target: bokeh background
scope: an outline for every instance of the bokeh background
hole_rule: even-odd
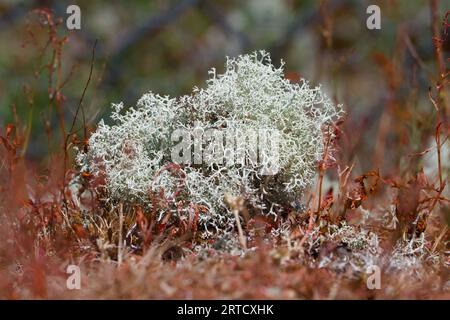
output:
[[[450,170],[450,115],[449,68],[450,0],[333,0],[311,1],[277,0],[190,0],[148,1],[0,0],[0,299],[69,298],[245,299],[264,298],[279,299],[449,299],[450,191],[448,185]],[[276,66],[285,60],[285,76],[293,82],[305,77],[313,85],[321,84],[330,97],[347,111],[343,121],[335,126],[336,161],[329,156],[318,162],[317,182],[299,198],[303,205],[275,218],[254,214],[241,196],[230,206],[236,214],[251,214],[244,228],[250,249],[243,255],[220,249],[229,241],[219,233],[213,243],[203,241],[195,218],[203,207],[184,199],[176,204],[189,208],[189,221],[172,215],[165,196],[150,192],[151,209],[138,204],[109,201],[98,180],[73,165],[74,146],[88,148],[87,139],[101,118],[110,123],[110,104],[121,102],[131,108],[146,91],[173,96],[189,94],[194,86],[204,86],[210,67],[222,71],[226,58],[262,49],[269,51]],[[370,291],[360,261],[381,263],[383,290]],[[66,291],[66,267],[70,262],[83,267],[83,290]],[[373,3],[381,7],[381,30],[368,30],[366,8]],[[66,29],[67,8],[72,3],[81,8],[81,30]]]
[[[286,77],[295,82],[302,77],[314,84],[321,84],[336,103],[342,103],[347,113],[340,157],[346,163],[354,162],[359,172],[376,167],[388,172],[410,168],[412,158],[407,155],[426,149],[436,124],[436,112],[429,97],[429,87],[432,95],[436,95],[439,76],[434,47],[432,15],[436,15],[435,23],[442,31],[441,22],[450,6],[450,1],[332,1],[257,0],[232,1],[182,0],[178,1],[34,1],[0,0],[0,128],[18,120],[27,137],[22,150],[27,159],[41,163],[62,144],[59,132],[62,120],[67,131],[71,124],[92,66],[92,77],[83,99],[85,124],[91,129],[103,117],[108,121],[110,103],[123,101],[127,106],[132,106],[142,94],[148,91],[175,96],[189,93],[193,86],[203,86],[211,66],[222,71],[226,57],[263,49],[270,52],[276,66],[282,58],[285,62]],[[81,30],[70,31],[65,27],[66,7],[76,3],[81,9]],[[367,8],[371,3],[381,6],[381,30],[368,30],[366,26]],[[36,8],[45,8],[53,15],[54,29],[36,12]],[[440,31],[444,58],[449,56],[448,38]],[[83,125],[79,117],[74,127],[79,128]],[[91,64],[93,49],[96,38],[95,57]]]

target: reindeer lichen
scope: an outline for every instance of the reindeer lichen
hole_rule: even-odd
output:
[[[163,194],[165,199],[172,202],[167,208],[177,215],[188,215],[192,204],[204,206],[207,210],[201,213],[199,221],[210,233],[211,227],[223,230],[234,228],[233,216],[223,201],[225,193],[237,194],[243,197],[248,205],[265,214],[278,212],[302,193],[313,182],[317,164],[324,152],[324,128],[330,125],[342,115],[342,109],[331,102],[319,87],[311,87],[305,79],[293,84],[283,76],[283,61],[278,68],[273,65],[268,53],[261,51],[251,54],[227,59],[224,74],[218,74],[212,69],[204,89],[194,88],[192,94],[175,99],[151,93],[144,94],[135,107],[124,112],[122,103],[113,105],[112,118],[114,124],[108,125],[102,120],[90,138],[87,153],[79,153],[77,159],[82,171],[89,171],[92,175],[104,177],[105,185],[112,199],[116,200],[141,203],[152,206],[149,196],[151,192]],[[233,132],[230,145],[217,144],[226,161],[237,154],[250,156],[252,143],[242,144],[241,132],[260,132],[267,129],[279,133],[276,148],[276,159],[267,154],[260,154],[258,159],[268,162],[276,160],[278,169],[271,174],[262,174],[265,163],[251,161],[235,162],[229,165],[214,160],[196,164],[193,160],[176,165],[176,170],[166,170],[173,161],[170,156],[174,146],[172,135],[176,129],[192,133],[199,132],[203,134],[209,130],[220,130],[225,134]],[[188,150],[196,149],[195,141],[188,140]],[[203,141],[203,150],[209,150]],[[185,206],[180,208],[180,200]],[[248,140],[254,143],[258,140]]]

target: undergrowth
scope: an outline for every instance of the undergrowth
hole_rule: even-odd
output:
[[[449,298],[449,224],[450,201],[448,196],[449,154],[448,106],[444,98],[449,73],[439,73],[430,84],[430,109],[436,120],[433,132],[425,132],[427,142],[420,151],[406,156],[410,163],[395,174],[383,174],[377,169],[363,173],[355,172],[354,164],[344,161],[342,141],[348,133],[342,122],[332,123],[341,115],[332,102],[306,83],[292,84],[283,79],[283,70],[272,66],[266,52],[228,60],[225,73],[221,76],[212,75],[205,89],[195,89],[192,95],[174,99],[148,94],[143,96],[137,107],[120,114],[122,104],[116,105],[113,115],[116,125],[109,126],[102,122],[96,128],[86,123],[83,99],[91,79],[95,56],[94,45],[90,72],[71,126],[67,127],[62,116],[58,135],[62,151],[50,155],[50,165],[44,170],[25,159],[31,130],[17,119],[4,128],[0,136],[0,217],[0,298],[323,298]],[[286,170],[265,180],[265,192],[255,167],[250,176],[238,180],[240,167],[225,173],[209,168],[172,163],[164,147],[171,129],[178,125],[189,127],[197,121],[204,127],[228,127],[240,122],[256,127],[261,123],[274,125],[288,134],[289,142],[284,147],[286,158],[281,160],[283,165],[290,163]],[[58,22],[48,11],[38,11],[40,25],[54,54],[48,64],[50,106],[58,116],[66,108],[61,75],[58,71],[66,39],[58,37]],[[78,264],[82,270],[82,290],[71,291],[66,288],[67,264]],[[366,283],[368,276],[367,269],[375,265],[381,269],[381,290],[368,290]],[[73,160],[75,146],[79,153],[77,166]],[[215,231],[205,237],[212,220]],[[220,175],[217,183],[210,182],[215,173]],[[275,113],[266,118],[272,107]],[[391,62],[382,61],[387,69]],[[434,41],[438,51],[440,42]],[[257,80],[266,77],[268,82]]]

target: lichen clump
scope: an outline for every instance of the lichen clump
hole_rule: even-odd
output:
[[[125,111],[122,103],[113,105],[112,119],[114,124],[108,125],[102,120],[90,138],[88,151],[79,153],[77,159],[82,171],[90,172],[94,176],[102,176],[110,198],[114,200],[141,203],[148,206],[153,206],[148,194],[157,193],[169,202],[166,208],[178,216],[188,215],[193,204],[202,206],[199,222],[209,230],[234,228],[233,216],[224,201],[224,195],[228,193],[242,196],[248,205],[263,214],[278,213],[312,183],[316,167],[324,152],[324,128],[330,125],[341,116],[342,109],[331,102],[319,87],[311,87],[305,79],[295,84],[284,78],[283,63],[278,68],[273,65],[268,53],[262,51],[227,59],[224,73],[219,75],[212,69],[204,89],[194,88],[192,93],[175,99],[149,92],[141,97],[136,106]],[[224,163],[218,161],[206,161],[200,164],[193,161],[173,165],[171,156],[175,143],[172,136],[175,130],[181,129],[187,132],[204,134],[211,129],[221,130],[225,135],[232,132],[229,144],[216,143],[215,146],[225,158]],[[260,172],[265,163],[251,161],[235,162],[230,165],[225,162],[237,154],[250,155],[252,143],[259,143],[248,136],[248,144],[242,144],[241,132],[262,132],[259,130],[275,130],[279,135],[276,146],[277,171],[266,176]],[[260,154],[258,159],[272,160],[269,155]],[[188,140],[188,146],[193,150],[196,142]],[[209,149],[203,140],[203,152]]]

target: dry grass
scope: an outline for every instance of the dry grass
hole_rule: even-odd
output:
[[[204,207],[192,204],[192,216],[185,221],[166,214],[158,220],[159,212],[164,212],[166,203],[159,194],[149,194],[152,210],[140,206],[106,201],[107,191],[98,189],[99,182],[85,173],[80,173],[70,164],[71,147],[87,148],[86,139],[89,132],[84,119],[83,102],[84,91],[76,113],[81,115],[82,133],[74,131],[74,124],[68,131],[60,117],[60,140],[65,141],[63,151],[52,154],[49,169],[44,170],[24,158],[29,132],[26,124],[10,123],[0,135],[0,299],[44,298],[82,298],[157,299],[161,298],[202,299],[224,298],[275,299],[450,299],[450,234],[449,227],[450,203],[447,183],[449,170],[449,106],[446,101],[448,74],[440,61],[437,72],[430,83],[430,113],[435,120],[434,128],[421,130],[424,147],[415,153],[397,154],[402,148],[386,150],[383,142],[389,130],[395,131],[395,117],[408,118],[413,114],[404,101],[388,101],[390,112],[384,116],[391,120],[382,123],[374,140],[375,150],[374,158],[381,159],[389,152],[404,159],[389,176],[381,175],[378,169],[361,174],[356,173],[350,155],[355,151],[348,136],[356,130],[347,122],[336,124],[333,148],[341,150],[337,159],[326,156],[318,165],[317,185],[304,196],[304,206],[274,218],[259,215],[239,197],[227,199],[227,204],[242,218],[236,233],[203,240],[202,227],[197,224],[199,213],[206,211]],[[49,31],[54,60],[49,62],[50,91],[55,98],[53,106],[58,114],[65,107],[58,67],[64,40],[53,32],[57,26],[49,12],[41,11]],[[376,60],[386,75],[386,80],[394,96],[400,88],[396,78],[403,73],[386,57],[377,55]],[[78,264],[82,270],[81,290],[67,290],[65,269],[68,264]],[[373,262],[381,268],[381,290],[368,290],[366,283],[368,275],[364,270]],[[435,29],[436,57],[441,61],[439,34]],[[430,164],[421,165],[421,159],[432,155]],[[73,183],[75,177],[80,178],[78,183]]]

